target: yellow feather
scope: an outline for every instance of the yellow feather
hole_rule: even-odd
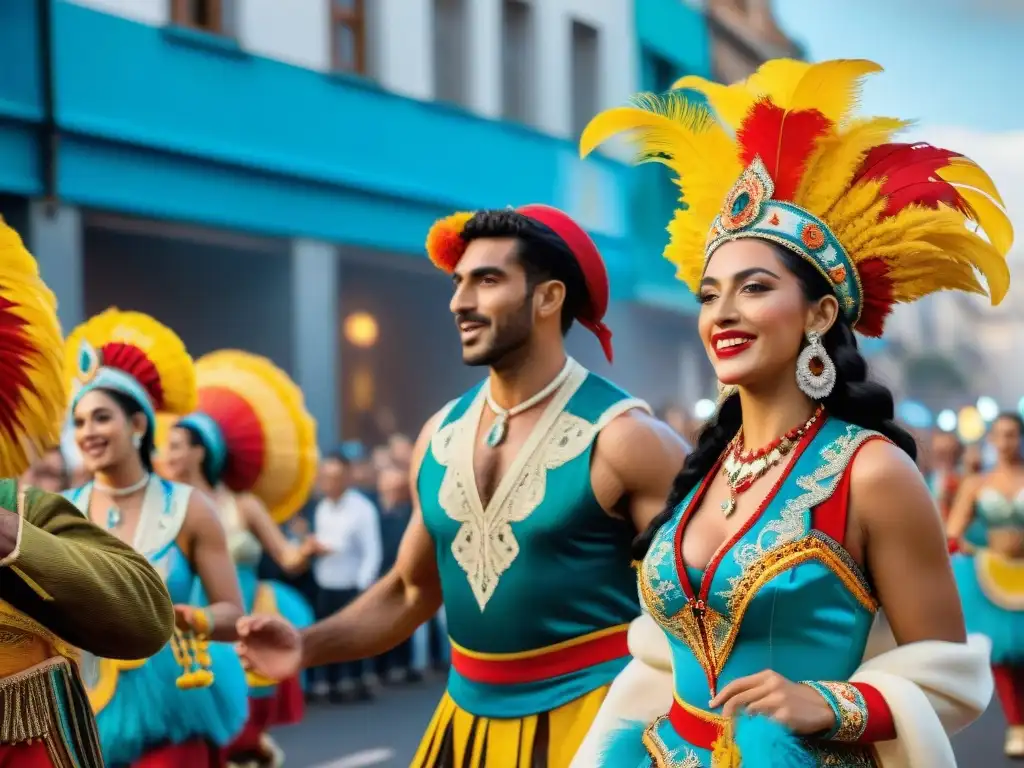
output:
[[[734,130],[739,126],[756,100],[756,96],[742,83],[729,86],[712,82],[698,76],[685,76],[673,84],[673,90],[687,89],[697,91],[705,95],[712,109],[723,123]]]
[[[137,347],[156,368],[163,396],[163,411],[182,416],[194,411],[196,403],[196,386],[194,366],[182,340],[170,329],[146,314],[132,311],[124,311],[111,307],[80,325],[69,335],[64,344],[67,382],[69,394],[77,385],[77,359],[83,338],[97,351],[107,343],[123,343]]]
[[[880,65],[867,60],[835,60],[813,64],[795,86],[785,106],[788,110],[818,110],[833,123],[842,124],[859,104],[863,79],[868,75],[882,71]]]
[[[316,424],[306,408],[303,393],[287,374],[265,358],[238,350],[220,350],[200,358],[195,364],[199,393],[206,389],[218,389],[231,391],[246,403],[259,420],[263,433],[265,453],[261,472],[250,491],[264,503],[273,519],[280,524],[291,518],[305,503],[314,485],[319,457],[316,438]]]
[[[970,206],[975,214],[972,218],[980,225],[994,247],[1000,254],[1005,256],[1012,246],[1014,236],[1012,223],[1004,209],[996,204],[986,195],[965,187],[958,187],[957,190]]]
[[[938,170],[938,174],[941,178],[957,187],[966,186],[974,188],[986,194],[1002,207],[1007,207],[990,176],[982,169],[972,161],[963,157],[957,157],[950,160],[948,165]]]
[[[907,127],[908,122],[885,117],[858,120],[850,123],[849,127],[822,140],[810,158],[795,197],[794,202],[817,216],[824,216],[846,191],[868,152],[871,148],[891,141],[895,134]]]
[[[0,298],[6,306],[0,313],[8,313],[10,322],[0,324],[0,347],[4,350],[2,374],[0,381],[6,416],[0,424],[0,475],[7,477],[20,475],[35,458],[59,442],[62,422],[66,408],[66,393],[63,386],[63,364],[61,331],[56,312],[55,296],[41,279],[34,259],[25,247],[19,235],[0,218]]]

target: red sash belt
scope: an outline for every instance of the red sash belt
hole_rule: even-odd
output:
[[[703,749],[712,750],[715,742],[719,739],[725,724],[725,718],[710,712],[703,711],[681,702],[678,698],[674,697],[668,718],[670,723],[677,734],[692,746]]]
[[[517,653],[500,654],[475,652],[466,649],[451,641],[451,664],[457,672],[470,681],[487,684],[519,684],[541,681],[576,672],[610,661],[623,658],[629,655],[627,639],[628,625],[620,625],[539,649]]]

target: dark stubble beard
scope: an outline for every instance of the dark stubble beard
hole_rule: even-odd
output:
[[[469,366],[477,367],[484,366],[500,368],[504,359],[520,351],[528,344],[532,330],[532,296],[529,292],[521,307],[500,323],[493,323],[494,334],[491,342],[486,348],[463,357],[464,363]]]

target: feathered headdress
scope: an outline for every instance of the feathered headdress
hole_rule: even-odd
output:
[[[895,302],[910,302],[939,290],[954,289],[988,295],[996,305],[1008,292],[1009,272],[1005,258],[1013,239],[1012,227],[996,187],[986,172],[961,154],[924,144],[893,143],[892,138],[908,124],[895,118],[853,118],[862,78],[882,68],[866,60],[839,60],[813,64],[791,60],[769,61],[745,82],[726,87],[694,76],[681,79],[674,88],[702,92],[708,104],[698,104],[679,89],[662,97],[646,94],[636,98],[635,106],[610,109],[596,116],[580,137],[583,157],[614,135],[628,132],[639,147],[638,162],[661,162],[674,172],[683,203],[667,228],[671,237],[663,255],[677,266],[677,276],[696,292],[709,258],[720,244],[740,238],[759,238],[778,243],[810,261],[831,284],[846,318],[861,334],[879,337]],[[987,291],[978,280],[975,270],[985,277]]]
[[[61,349],[62,335],[56,311],[56,299],[40,277],[36,262],[23,244],[19,235],[0,218],[0,348],[3,352],[0,356],[0,477],[18,476],[43,452],[59,443],[61,425],[66,406]]]
[[[608,362],[613,361],[612,332],[603,321],[608,307],[610,291],[607,269],[596,245],[584,229],[566,213],[554,207],[542,204],[528,204],[515,209],[516,213],[554,232],[565,244],[579,265],[587,290],[589,301],[580,311],[576,319],[597,337]],[[447,273],[453,272],[469,244],[463,236],[464,229],[475,214],[467,212],[457,212],[437,221],[429,230],[426,241],[426,251],[433,265]]]
[[[179,426],[189,427],[199,434],[211,460],[213,472],[229,489],[237,493],[251,492],[261,499],[276,522],[281,523],[293,516],[307,500],[314,483],[319,459],[315,422],[306,409],[302,392],[286,374],[265,358],[236,350],[223,350],[203,356],[196,363],[198,390],[198,409],[177,422]]]
[[[156,412],[184,415],[193,410],[196,402],[196,382],[193,362],[180,338],[172,331],[151,317],[142,313],[110,308],[77,327],[65,341],[65,355],[73,410],[83,395],[94,389],[110,389],[129,396],[141,406],[149,419],[150,429],[156,429]]]

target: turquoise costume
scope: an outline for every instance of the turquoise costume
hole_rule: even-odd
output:
[[[452,663],[447,692],[412,765],[435,765],[439,742],[454,738],[457,756],[472,732],[474,718],[501,718],[503,728],[489,727],[488,756],[503,748],[531,755],[539,717],[547,717],[548,744],[581,739],[583,732],[567,734],[574,718],[593,718],[608,686],[629,660],[624,632],[640,611],[629,551],[633,531],[628,521],[611,516],[599,505],[591,485],[591,463],[595,440],[606,423],[626,411],[647,406],[570,360],[571,370],[544,410],[486,507],[480,501],[472,461],[480,441],[477,430],[486,399],[484,383],[449,404],[421,465],[417,482],[424,523],[433,537],[452,647]],[[545,765],[568,765],[552,753],[543,757]],[[479,729],[473,739],[485,737]]]
[[[988,532],[994,529],[1024,529],[1024,491],[1009,499],[991,487],[983,487],[975,503],[975,515],[968,532],[975,532],[968,541],[979,549],[973,554],[958,554],[953,556],[953,569],[960,592],[968,632],[976,632],[987,636],[992,642],[992,664],[1024,665],[1024,562],[1006,559],[986,549]]]
[[[259,579],[258,568],[263,552],[258,538],[242,524],[234,495],[226,491],[216,496],[221,519],[227,534],[229,550],[235,563],[241,588],[245,613],[275,613],[282,616],[294,626],[300,629],[310,626],[314,621],[313,611],[303,596],[294,589],[278,581]],[[261,684],[258,680],[250,685],[249,696],[259,698],[272,695],[277,686]],[[196,580],[194,593],[190,602],[196,605],[207,605],[208,601],[201,583]]]
[[[210,687],[182,690],[175,683],[183,671],[169,644],[145,662],[115,662],[86,655],[81,666],[94,710],[104,758],[111,768],[134,763],[155,747],[201,739],[219,746],[227,745],[242,728],[248,715],[245,673],[231,645],[211,642],[209,649],[214,680]],[[192,488],[153,477],[147,487],[133,546],[148,559],[163,576],[174,604],[188,603],[198,580],[175,540],[184,521]],[[88,515],[92,483],[64,492],[64,496]]]
[[[680,504],[671,520],[659,529],[639,569],[640,591],[646,607],[667,636],[671,648],[676,718],[663,716],[641,733],[642,725],[617,732],[605,753],[604,767],[619,768],[626,764],[612,758],[648,753],[629,765],[708,768],[712,765],[710,744],[698,745],[677,731],[676,721],[721,724],[719,714],[705,709],[712,695],[733,680],[770,669],[791,680],[847,680],[860,664],[878,605],[864,576],[840,543],[816,527],[816,512],[836,513],[835,505],[845,508],[845,495],[836,493],[858,448],[878,434],[830,417],[801,444],[775,489],[744,529],[720,549],[705,571],[688,566],[680,573],[681,542],[689,516],[699,507],[704,489],[717,472],[717,467]],[[822,742],[803,746],[817,755],[816,765],[872,766],[866,748]],[[741,746],[744,766],[761,765]],[[743,735],[738,725],[735,737],[738,744]],[[754,751],[769,749],[763,742]]]

